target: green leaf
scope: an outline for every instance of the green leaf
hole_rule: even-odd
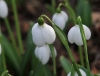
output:
[[[46,8],[53,14],[56,12],[52,6],[48,4],[47,3]]]
[[[21,65],[22,63],[21,71],[22,69],[21,74],[21,76],[22,76],[26,73],[24,73],[26,69],[26,66],[30,59],[31,59],[34,52],[35,47],[36,47],[33,42],[32,40],[32,36],[31,31],[32,27],[34,24],[35,23],[31,22],[30,28],[27,35],[27,39],[26,44],[27,44],[26,51],[23,57],[22,61]]]
[[[65,72],[67,73],[71,72],[71,66],[72,64],[63,56],[60,57],[60,62]]]
[[[11,67],[16,70],[16,71],[19,75],[20,69],[19,61],[18,61],[16,56],[14,52],[14,50],[12,46],[5,36],[3,34],[2,36],[2,42],[1,40],[2,46],[3,48],[5,53],[7,62],[10,66]]]
[[[53,75],[50,70],[50,68],[46,65],[45,64],[43,68],[44,72],[44,76],[53,76]]]
[[[91,26],[91,8],[89,2],[85,0],[79,0],[78,4],[77,5],[76,12],[77,16],[81,16],[82,22],[84,24],[88,26]]]
[[[32,69],[29,74],[29,76],[33,76],[34,75],[34,71]]]

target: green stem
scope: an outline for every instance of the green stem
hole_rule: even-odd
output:
[[[56,62],[54,49],[52,44],[49,44],[49,45],[51,52],[53,60],[53,70],[54,68],[53,72],[54,70],[54,76],[56,76]]]
[[[4,51],[2,49],[2,59],[3,69],[6,70],[7,70],[5,57]]]
[[[4,70],[8,69],[6,67],[5,55],[2,47],[2,39],[1,28],[0,29],[0,38],[1,50],[2,51],[1,55],[1,59],[2,63],[1,63],[3,67],[3,71]]]
[[[68,11],[70,15],[70,16],[73,20],[74,24],[76,24],[76,16],[73,9],[71,7],[68,3],[65,3],[65,7],[70,11]]]
[[[89,64],[88,55],[87,46],[86,39],[84,31],[82,24],[82,22],[80,17],[80,15],[77,19],[79,25],[82,38],[84,44],[85,56],[86,61],[86,65],[88,72],[88,76],[91,76],[90,72],[90,68]]]
[[[23,48],[22,44],[23,46],[22,42],[20,29],[18,18],[17,9],[16,8],[16,4],[15,0],[11,0],[12,4],[12,6],[14,14],[15,21],[17,34],[18,43],[19,45],[21,54],[25,53],[24,52]]]
[[[17,49],[18,51],[15,39],[11,30],[10,25],[7,18],[4,19],[4,20],[9,34],[12,41],[12,43],[15,49],[17,54],[18,54],[18,52]]]
[[[80,58],[81,65],[84,66],[84,62],[82,49],[81,46],[78,46]]]
[[[55,0],[51,0],[52,2],[52,6],[54,9],[55,11],[56,5]]]
[[[69,46],[67,42],[66,44],[63,45],[67,45],[65,47],[67,50],[70,58],[73,64],[73,65],[79,76],[82,76],[80,72],[76,62],[75,61],[71,51]],[[55,26],[55,24],[48,18],[49,17],[45,15],[41,15],[41,17],[44,17],[49,20],[49,22],[53,25],[51,26]],[[60,29],[59,28],[59,30],[60,30]]]
[[[73,9],[71,7],[69,3],[67,2],[69,1],[65,1],[65,4],[61,3],[59,4],[57,8],[60,8],[62,6],[66,7],[66,9],[67,9],[69,13],[71,18],[73,19],[74,24],[76,24],[76,16]]]

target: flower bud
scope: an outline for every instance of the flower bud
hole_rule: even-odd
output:
[[[0,0],[0,17],[3,18],[7,17],[8,13],[8,8],[6,2],[4,0]]]

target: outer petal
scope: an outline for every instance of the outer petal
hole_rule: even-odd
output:
[[[70,43],[74,43],[73,39],[73,35],[76,28],[75,27],[75,26],[71,28],[68,33],[68,40]]]
[[[0,53],[1,55],[2,48],[1,47],[1,43],[0,45]]]
[[[85,34],[87,40],[89,40],[91,36],[91,32],[89,28],[87,26],[83,25],[84,30]]]
[[[82,76],[86,76],[86,74],[83,70],[79,69],[82,75]],[[74,76],[78,76],[78,75],[76,71]],[[66,76],[71,76],[71,71],[70,73]]]
[[[78,25],[75,25],[75,30],[73,36],[73,40],[76,44],[80,46],[84,44],[83,43],[81,35],[80,30]]]
[[[40,47],[46,44],[44,40],[42,35],[41,28],[38,24],[35,24],[32,28],[32,37],[33,41],[36,46]]]
[[[68,21],[68,16],[66,12],[65,11],[61,11],[62,16],[64,17],[66,22]]]
[[[8,13],[8,8],[6,2],[4,0],[0,0],[0,17],[3,18],[7,17]]]
[[[63,30],[65,26],[66,22],[65,18],[61,15],[63,14],[56,14],[58,13],[54,14],[53,18],[52,19],[52,20],[57,26]]]
[[[43,24],[45,25],[41,26],[42,33],[44,40],[47,44],[51,44],[55,41],[56,37],[55,30],[54,32],[53,28],[45,23]]]
[[[50,57],[50,50],[48,46],[49,45],[44,45],[44,46],[36,48],[35,52],[36,51],[37,51],[36,55],[38,55],[35,57],[39,58],[39,60],[43,63],[41,64],[46,64],[48,61]]]

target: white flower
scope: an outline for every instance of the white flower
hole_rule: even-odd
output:
[[[63,30],[65,26],[67,21],[68,21],[68,17],[67,13],[66,13],[63,11],[59,12],[61,13],[55,13],[52,18],[52,20],[57,26]]]
[[[86,74],[83,70],[79,69],[80,72],[82,76],[86,76]],[[76,71],[74,76],[79,76]],[[70,73],[66,76],[71,76],[71,71]]]
[[[37,22],[32,28],[32,37],[33,41],[36,46],[40,47],[46,44],[47,43],[48,44],[52,44],[55,40],[56,36],[55,32],[52,27],[45,23],[43,25],[39,25]]]
[[[48,62],[51,55],[51,52],[49,46],[47,44],[41,47],[36,47],[35,50],[35,54],[38,59],[43,63],[41,64],[46,64]],[[58,53],[55,53],[55,57],[57,54]],[[55,48],[54,51],[56,52]]]
[[[0,53],[1,55],[2,48],[1,47],[1,43],[0,45]]]
[[[69,30],[68,35],[68,41],[71,43],[75,43],[80,46],[84,44],[83,43],[80,31],[79,25],[76,25],[74,26]],[[91,36],[91,32],[89,28],[87,26],[83,25],[83,27],[86,39],[89,40]]]
[[[3,18],[7,17],[8,13],[8,8],[6,2],[4,0],[0,0],[0,17]]]

